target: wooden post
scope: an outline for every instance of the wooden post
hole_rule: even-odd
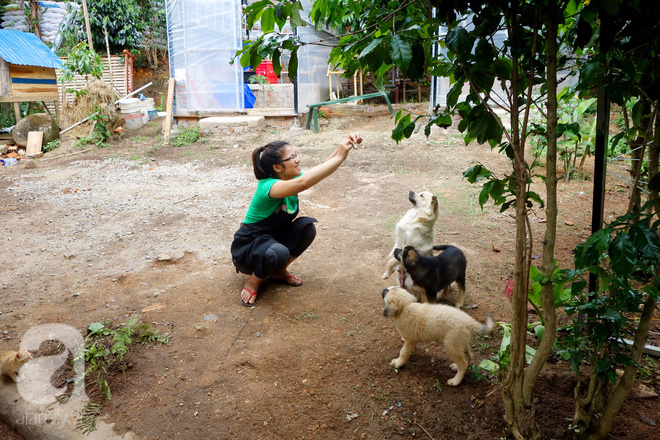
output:
[[[82,0],[84,18],[86,27],[86,31],[89,45],[91,50],[94,50],[93,45],[91,30],[89,19],[89,17],[86,0]]]
[[[13,105],[15,116],[15,122],[17,123],[22,119],[21,116],[20,105],[18,102],[14,102]]]
[[[42,151],[43,136],[43,132],[39,131],[30,131],[28,133],[26,149],[26,156],[29,158],[36,157],[40,155]]]
[[[170,137],[171,125],[173,117],[172,113],[173,109],[173,103],[175,84],[175,78],[169,78],[168,82],[168,86],[166,106],[166,113],[165,120],[163,126],[163,134],[165,142],[165,145],[169,145],[170,141]]]

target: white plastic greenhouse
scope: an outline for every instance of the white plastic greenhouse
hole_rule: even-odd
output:
[[[246,82],[253,73],[245,73],[238,60],[233,64],[229,63],[247,38],[254,38],[260,34],[259,25],[249,30],[242,18],[242,0],[166,0],[166,7],[170,77],[175,78],[174,117],[202,116],[251,111],[257,114],[295,117],[308,110],[306,105],[328,99],[329,87],[327,79],[329,48],[315,45],[304,45],[299,52],[298,76],[294,83],[290,83],[284,70],[280,78],[269,76],[272,82],[265,86]],[[327,34],[316,32],[311,25],[290,30],[298,35],[303,42],[310,42],[329,38]],[[310,8],[310,0],[303,0],[304,11],[301,15],[304,20]],[[285,71],[288,59],[284,53],[282,59]],[[256,96],[254,108],[250,110],[252,96]]]

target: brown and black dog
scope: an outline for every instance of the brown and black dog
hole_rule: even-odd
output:
[[[407,278],[404,282],[404,287],[414,294],[419,295],[422,302],[436,303],[449,289],[452,283],[456,282],[460,294],[455,304],[459,309],[463,305],[465,298],[465,289],[467,261],[464,254],[459,248],[449,245],[435,245],[432,250],[444,252],[434,256],[427,256],[420,252],[414,246],[406,246],[402,249],[396,249],[394,253],[395,258],[403,264],[407,274]]]

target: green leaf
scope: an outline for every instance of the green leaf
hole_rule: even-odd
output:
[[[263,11],[261,18],[261,28],[264,33],[270,33],[274,31],[275,19],[275,12],[274,8],[268,8]]]
[[[485,183],[479,195],[479,203],[482,208],[488,200],[489,198],[490,192],[495,182],[491,180]]]
[[[499,368],[498,364],[488,359],[483,359],[479,366],[479,367],[494,374],[498,372]]]
[[[274,15],[275,21],[278,27],[281,31],[286,23],[286,20],[288,16],[291,6],[288,4],[285,6],[283,2],[279,2],[275,9]]]
[[[289,73],[288,75],[290,80],[293,82],[297,76],[298,62],[298,50],[300,46],[296,46],[294,50],[291,53],[288,67]]]
[[[629,233],[637,249],[639,250],[643,257],[652,260],[656,260],[660,259],[660,239],[656,233],[651,229],[639,223],[634,223],[630,228]]]
[[[454,83],[450,90],[447,94],[447,107],[450,108],[455,106],[462,92],[464,82],[461,80]]]
[[[474,183],[481,180],[491,177],[493,173],[480,164],[478,164],[466,170],[462,173],[464,178],[466,178],[470,183]]]
[[[292,5],[290,15],[290,25],[295,28],[296,27],[305,27],[306,23],[302,19],[300,16],[300,12],[303,8],[301,2],[297,1]]]
[[[628,234],[621,233],[615,237],[609,247],[610,264],[615,274],[627,278],[634,270],[637,259],[637,253],[635,247]]]
[[[604,358],[597,361],[594,367],[594,371],[597,373],[601,373],[606,371],[610,369],[612,365],[612,361],[608,358]]]
[[[447,49],[453,52],[462,56],[468,56],[472,49],[472,43],[470,39],[469,34],[464,27],[459,27],[449,30],[445,38]]]
[[[538,326],[534,327],[534,331],[540,342],[543,339],[545,327],[541,325],[536,325]]]
[[[600,315],[603,319],[614,322],[618,322],[622,319],[622,315],[616,310],[612,308],[605,308],[601,311]]]
[[[282,67],[280,59],[281,54],[279,50],[278,49],[274,49],[272,56],[272,64],[274,73],[279,77],[280,76]]]
[[[97,333],[104,329],[105,327],[103,323],[99,322],[95,323],[93,323],[88,325],[88,331],[92,333]]]
[[[397,34],[392,37],[391,42],[390,54],[393,62],[401,69],[403,73],[407,73],[408,68],[410,63],[412,59],[412,49],[409,43],[401,34]]]
[[[425,53],[424,48],[420,43],[415,43],[412,47],[412,58],[407,71],[407,75],[411,80],[416,81],[422,80],[424,76],[426,66],[425,57]]]
[[[358,58],[360,60],[364,59],[372,52],[374,48],[378,47],[382,42],[382,38],[377,38],[373,40],[361,51],[361,52]]]
[[[585,266],[590,266],[597,265],[601,256],[609,246],[610,242],[610,231],[607,229],[601,229],[590,236],[581,249],[582,251],[579,256],[577,251],[576,254],[576,261]]]
[[[530,364],[533,359],[534,355],[536,354],[536,350],[533,348],[527,345],[526,347],[525,354],[525,359],[527,364]]]

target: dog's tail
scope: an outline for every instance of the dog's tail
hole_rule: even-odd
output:
[[[443,251],[452,247],[455,247],[451,245],[434,245],[433,248],[433,250],[438,251]]]
[[[495,324],[492,318],[488,313],[486,316],[486,323],[484,324],[479,324],[477,328],[477,332],[484,334],[490,334],[494,328]]]

